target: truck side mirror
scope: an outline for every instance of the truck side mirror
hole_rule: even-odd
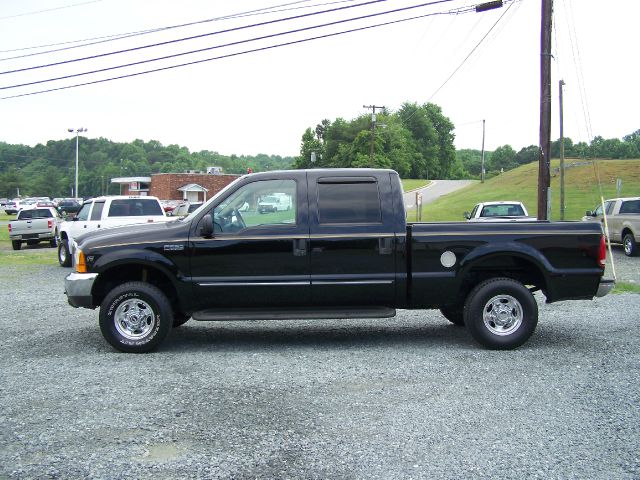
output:
[[[207,238],[211,238],[213,235],[213,223],[212,218],[210,214],[206,214],[202,220],[200,230],[200,235],[203,237]]]
[[[594,217],[595,215],[593,211],[589,210],[587,210],[585,215],[590,217]]]
[[[468,212],[464,212],[463,217],[468,220],[470,219],[470,213]]]

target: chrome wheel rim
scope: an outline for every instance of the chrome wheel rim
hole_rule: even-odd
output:
[[[59,259],[60,263],[64,263],[66,260],[67,256],[67,252],[64,245],[60,245],[59,252]]]
[[[628,237],[627,236],[624,240],[624,249],[626,254],[629,256],[632,250],[632,243],[630,238]]]
[[[147,302],[139,299],[130,299],[120,304],[116,310],[114,317],[114,321],[116,329],[122,336],[130,340],[138,340],[147,336],[154,328],[156,324],[156,316],[151,307]]]
[[[486,327],[491,333],[500,336],[504,336],[512,334],[521,326],[523,319],[523,309],[521,303],[515,298],[509,295],[499,295],[490,299],[485,305],[483,312],[483,320]]]

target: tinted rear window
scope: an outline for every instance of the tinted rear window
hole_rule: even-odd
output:
[[[318,190],[319,220],[320,224],[335,223],[381,223],[381,210],[377,182],[368,182],[366,183],[318,183]]]
[[[135,198],[137,199],[121,199],[113,200],[109,208],[108,216],[112,217],[133,216],[141,216],[164,215],[162,208],[157,200],[153,199]]]
[[[51,211],[47,209],[32,209],[28,210],[23,210],[19,212],[18,219],[22,220],[25,219],[51,218],[53,217]]]
[[[624,201],[620,209],[620,213],[623,214],[640,214],[640,200],[634,200],[630,201]]]

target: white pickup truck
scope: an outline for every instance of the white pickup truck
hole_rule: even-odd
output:
[[[525,206],[521,202],[511,201],[490,201],[476,204],[471,213],[465,211],[464,216],[468,221],[475,222],[481,222],[485,221],[496,222],[519,221],[535,221],[536,217],[530,217]]]
[[[627,197],[610,199],[604,202],[604,211],[607,217],[608,237],[611,242],[623,244],[626,256],[636,256],[640,253],[638,247],[637,242],[640,237],[640,197]],[[582,220],[600,222],[604,229],[603,206],[599,205],[594,211],[587,211]]]
[[[13,250],[20,250],[23,241],[30,245],[34,245],[42,241],[49,241],[51,247],[55,247],[58,229],[62,219],[55,208],[49,207],[27,208],[18,211],[16,219],[8,222],[9,237],[12,243]]]
[[[71,266],[73,251],[73,240],[81,235],[101,229],[144,223],[172,221],[176,219],[166,216],[158,198],[149,196],[140,197],[126,196],[102,196],[85,201],[77,215],[68,221],[62,222],[59,228],[58,239],[58,260],[61,266],[66,267]]]

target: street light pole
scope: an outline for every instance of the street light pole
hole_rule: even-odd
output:
[[[78,164],[79,148],[79,133],[89,131],[85,128],[81,127],[75,130],[76,134],[76,145],[75,168],[75,197],[79,199],[78,190],[78,168],[79,162]],[[74,132],[74,129],[70,128],[67,132]]]

